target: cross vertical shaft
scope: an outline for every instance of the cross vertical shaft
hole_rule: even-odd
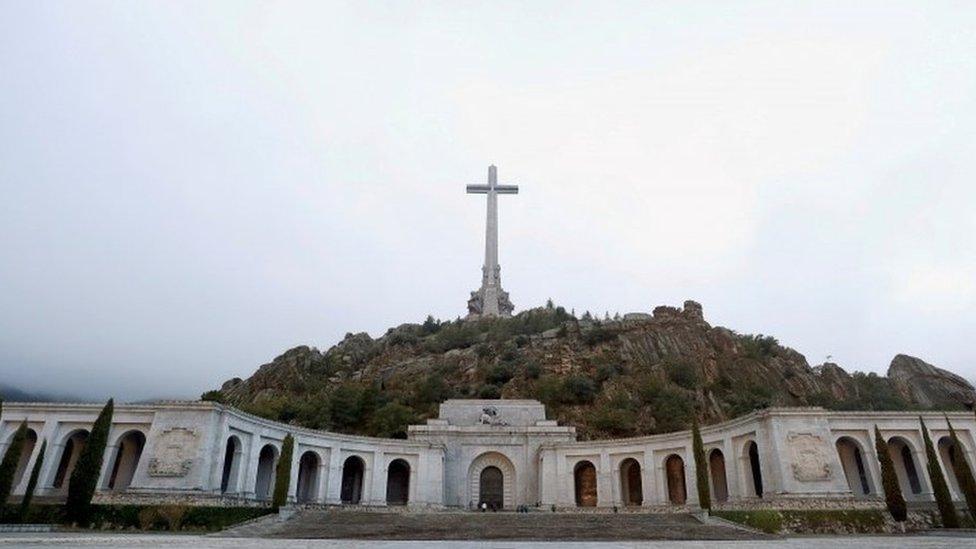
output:
[[[500,266],[498,262],[498,226],[497,195],[502,194],[518,194],[518,186],[506,185],[499,185],[497,181],[497,168],[493,165],[489,167],[488,185],[467,185],[468,194],[487,194],[487,201],[485,261],[484,266],[481,289],[472,293],[468,303],[469,313],[468,318],[472,319],[501,316],[510,316],[514,308],[507,293],[501,288],[500,275]]]

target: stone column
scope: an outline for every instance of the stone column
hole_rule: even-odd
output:
[[[342,465],[341,461],[342,457],[341,452],[338,446],[332,446],[330,450],[329,468],[327,485],[326,500],[326,504],[341,505],[341,485]]]
[[[372,480],[365,486],[370,486],[370,498],[367,500],[370,504],[380,506],[386,506],[386,497],[387,471],[385,455],[382,450],[376,450],[373,455]]]
[[[329,451],[329,455],[320,462],[318,471],[315,501],[316,503],[323,504],[329,503],[328,498],[328,493],[330,482],[331,462],[333,461],[331,451]]]
[[[57,421],[53,420],[45,423],[44,433],[43,437],[47,438],[48,442],[48,453],[42,466],[42,470],[39,479],[36,495],[46,495],[54,493],[53,484],[64,447],[64,440],[62,440],[62,435],[60,426]]]
[[[742,494],[737,469],[738,463],[732,441],[730,437],[725,437],[722,442],[722,450],[728,496],[728,501],[731,502],[741,498]]]
[[[118,453],[121,447],[117,444],[111,444],[111,441],[117,440],[118,433],[110,433],[109,444],[107,445],[103,455],[103,459],[98,482],[96,486],[96,492],[99,492],[108,490],[108,485],[115,460],[119,458]]]
[[[300,458],[304,450],[300,450],[297,441],[294,442],[294,451],[292,452],[290,474],[289,487],[286,499],[287,503],[296,503],[297,501],[298,481]]]
[[[685,476],[686,504],[692,506],[696,506],[700,505],[697,483],[697,465],[694,458],[694,454],[691,446],[687,446],[684,453],[685,467]]]
[[[645,446],[641,467],[643,507],[649,507],[658,503],[657,484],[655,481],[653,455],[653,451],[650,446]]]
[[[608,452],[604,450],[600,453],[597,486],[598,507],[612,507],[615,503],[613,495],[612,474],[612,468]]]
[[[261,446],[260,433],[252,433],[250,437],[246,462],[243,468],[245,477],[238,495],[246,499],[254,499],[256,496],[256,482]]]

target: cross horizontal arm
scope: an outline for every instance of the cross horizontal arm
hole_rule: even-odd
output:
[[[466,188],[468,194],[487,194],[491,189],[489,186],[483,185],[468,185]]]
[[[505,185],[498,185],[495,187],[495,191],[500,194],[518,194],[519,190],[519,186]]]

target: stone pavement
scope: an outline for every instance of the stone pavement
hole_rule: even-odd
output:
[[[583,541],[678,540],[738,540],[770,538],[764,534],[723,524],[704,524],[690,514],[606,513],[480,513],[458,512],[420,513],[381,513],[340,509],[298,511],[287,521],[277,521],[273,515],[218,534],[222,537],[308,539],[434,540]]]
[[[273,539],[221,538],[206,536],[183,535],[57,533],[53,534],[13,534],[0,536],[0,549],[22,548],[27,549],[56,548],[108,549],[154,547],[169,549],[422,549],[609,549],[663,549],[667,548],[690,549],[874,549],[976,549],[976,540],[972,537],[927,536],[857,537],[802,537],[768,540],[714,541],[584,542],[459,541],[375,541],[353,540],[295,540]]]

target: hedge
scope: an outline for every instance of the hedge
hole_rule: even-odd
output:
[[[93,504],[90,509],[90,527],[100,529],[177,530],[202,531],[218,531],[228,527],[272,513],[271,508],[261,507],[195,507],[175,505],[115,505]],[[0,508],[0,523],[70,524],[62,505],[32,505],[27,515],[22,521],[19,505],[10,504]],[[169,519],[178,518],[178,528],[171,528]]]

